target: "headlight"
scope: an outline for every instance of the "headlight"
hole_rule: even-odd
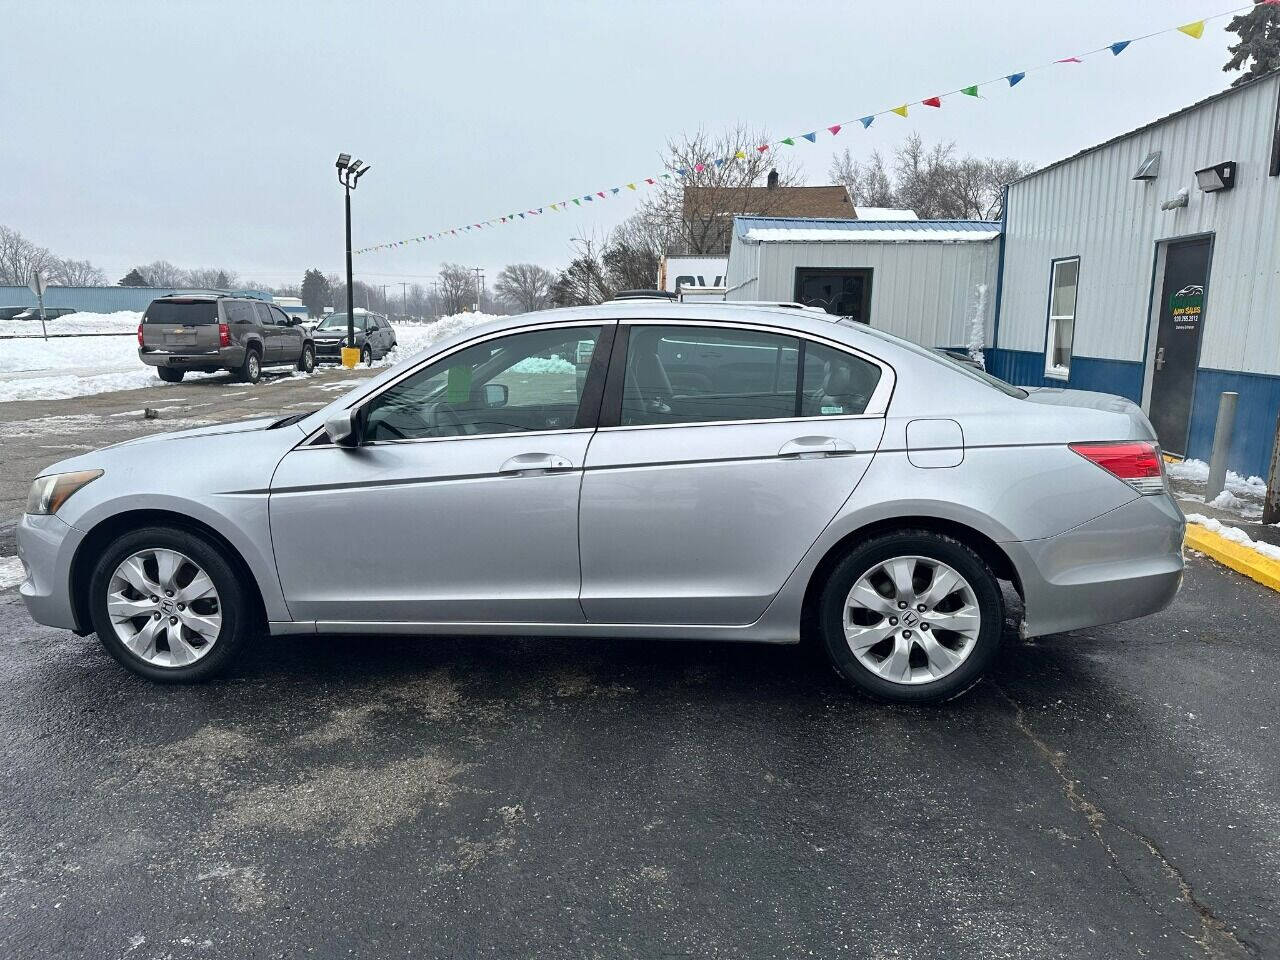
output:
[[[54,515],[67,499],[84,486],[103,475],[103,471],[99,469],[45,476],[36,479],[31,486],[25,512],[32,515]]]

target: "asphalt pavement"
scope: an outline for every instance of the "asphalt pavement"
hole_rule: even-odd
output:
[[[537,639],[262,638],[226,679],[197,687],[156,686],[124,672],[94,640],[34,625],[13,589],[0,590],[0,958],[484,957],[1259,958],[1280,955],[1280,701],[1276,594],[1194,555],[1180,596],[1170,610],[1143,620],[1021,643],[1010,627],[990,678],[957,702],[932,709],[880,706],[847,691],[815,656],[800,648],[698,643]],[[0,524],[18,513],[32,471],[70,452],[150,431],[321,404],[353,374],[331,371],[310,379],[284,377],[257,387],[209,382],[42,404],[1,404]],[[162,409],[159,422],[133,413],[146,405]],[[0,557],[13,551],[0,525]]]

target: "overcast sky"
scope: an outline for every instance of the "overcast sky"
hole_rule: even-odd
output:
[[[1060,0],[756,2],[482,2],[438,4],[423,0],[342,2],[131,0],[0,0],[6,42],[0,113],[8,174],[0,179],[0,220],[63,256],[91,259],[115,280],[135,264],[163,258],[182,266],[224,266],[267,283],[297,283],[308,266],[338,272],[342,262],[342,205],[332,161],[345,150],[373,164],[355,196],[355,246],[418,235],[614,186],[658,170],[666,138],[746,122],[781,138],[1233,8],[1233,0]],[[994,89],[985,100],[945,101],[941,111],[923,108],[794,148],[811,184],[824,183],[832,154],[848,145],[860,156],[890,148],[914,129],[928,141],[953,139],[961,151],[1046,163],[1223,89],[1228,36],[1217,19],[1198,42],[1176,33],[1031,76],[1015,90]],[[565,262],[573,235],[607,229],[634,209],[623,198],[471,235],[356,257],[356,276],[372,284],[430,277],[444,260],[485,267],[489,277],[508,261]]]

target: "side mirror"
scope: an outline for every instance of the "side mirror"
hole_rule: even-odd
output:
[[[333,444],[345,447],[356,447],[360,445],[358,414],[353,408],[333,414],[325,420],[324,428],[327,436]]]
[[[489,383],[484,386],[483,395],[483,407],[488,408],[498,408],[507,406],[509,395],[509,387],[505,384]]]

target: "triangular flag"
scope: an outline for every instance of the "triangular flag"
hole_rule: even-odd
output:
[[[979,97],[978,86],[976,85],[972,85],[961,89],[961,93],[974,97]]]
[[[1018,72],[1008,75],[1006,78],[1008,81],[1010,87],[1015,86],[1025,78],[1025,72]]]
[[[873,115],[860,118],[860,122],[864,128],[869,128],[874,121],[875,117]]]
[[[695,172],[702,172],[705,168],[705,164],[701,163],[696,163],[694,167]]]
[[[558,205],[554,203],[550,205],[550,209],[558,212]]]
[[[646,177],[645,182],[650,185],[655,185],[656,181],[652,178],[647,178]]]
[[[525,213],[520,213],[518,214],[519,218],[524,219],[526,215]]]
[[[726,162],[725,158],[717,158],[714,162],[717,167],[724,166],[722,165]]]
[[[941,108],[941,99],[937,96],[927,98],[922,101],[922,105],[938,108]]]
[[[812,143],[816,143],[817,136],[816,132],[811,132],[802,135],[804,139],[805,139]]]
[[[765,145],[761,145],[756,148],[757,152],[761,153],[765,152],[770,148],[766,143]]]
[[[1127,48],[1127,47],[1133,41],[1125,40],[1111,44],[1109,48],[1113,54],[1117,56]]]
[[[687,173],[687,168],[677,168],[677,172],[679,176],[684,177]]]
[[[576,198],[574,198],[572,202],[576,205],[580,206],[581,202]]]
[[[1077,57],[1069,57],[1067,58],[1060,59],[1054,62],[1061,64],[1082,63],[1081,59]]]
[[[636,190],[636,184],[634,183],[628,183],[627,185],[628,189],[632,190]]]
[[[597,191],[597,196],[598,196],[605,199],[606,195],[604,191]]]
[[[611,193],[615,195],[620,192],[620,188],[616,187],[612,188],[611,189]]]
[[[1200,20],[1180,26],[1176,29],[1181,32],[1195,39],[1200,39],[1203,35],[1205,24],[1205,20]]]
[[[738,150],[735,154],[735,159],[746,159],[746,155],[744,151]]]
[[[892,112],[902,117],[908,117],[908,105],[904,105],[892,109]]]
[[[842,130],[842,125],[838,124],[828,127],[827,129],[833,136],[838,134]]]
[[[782,140],[781,143],[792,146],[796,145],[795,144],[795,139],[789,137]]]
[[[588,202],[593,202],[594,198],[594,197],[590,195],[587,195],[582,198]]]

